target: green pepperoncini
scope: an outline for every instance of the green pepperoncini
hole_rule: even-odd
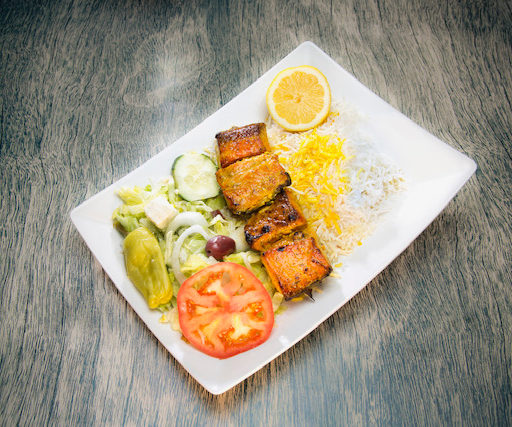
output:
[[[157,238],[147,229],[143,227],[139,227],[129,233],[124,240],[123,249],[127,274],[129,278],[135,286],[143,295],[151,309],[167,303],[171,300],[173,293],[172,287]]]

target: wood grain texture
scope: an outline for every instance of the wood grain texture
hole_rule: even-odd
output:
[[[98,1],[0,1],[0,211],[4,217],[0,225],[0,418],[2,425],[31,424],[341,425],[503,425],[512,424],[512,239],[511,235],[512,203],[512,11],[509,1],[362,0],[326,1]],[[118,293],[69,221],[70,210],[165,148],[235,96],[299,44],[310,39],[369,88],[421,126],[478,162],[478,171],[445,210],[382,274],[310,335],[240,385],[219,397],[205,392],[160,345]]]

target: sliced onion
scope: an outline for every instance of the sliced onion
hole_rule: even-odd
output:
[[[166,231],[166,240],[172,237],[176,230],[183,226],[191,226],[196,224],[206,228],[209,226],[206,220],[203,215],[198,212],[182,212],[177,215],[169,224]]]
[[[208,224],[205,218],[198,212],[182,212],[177,215],[169,224],[166,230],[165,237],[166,245],[165,252],[164,256],[166,264],[170,265],[171,260],[173,252],[172,247],[168,242],[172,242],[173,234],[181,227],[186,226],[199,225],[205,228],[208,228]]]
[[[182,245],[186,238],[191,235],[196,233],[200,234],[207,240],[212,236],[200,225],[196,224],[191,226],[183,232],[175,243],[172,251],[171,260],[171,265],[174,275],[181,285],[186,279],[185,275],[181,272],[179,256]]]

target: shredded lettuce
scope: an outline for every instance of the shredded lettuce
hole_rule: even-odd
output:
[[[224,197],[220,194],[217,196],[206,200],[205,203],[211,210],[219,210],[226,207],[226,203]]]
[[[217,261],[214,258],[213,260],[206,256],[201,253],[192,253],[187,259],[181,266],[181,270],[186,276],[190,276],[194,274]]]
[[[197,212],[203,216],[205,220],[202,226],[207,234],[229,236],[236,241],[236,252],[223,259],[242,265],[251,270],[262,283],[272,298],[274,310],[278,309],[283,299],[282,295],[274,288],[262,263],[259,253],[250,250],[246,243],[243,231],[245,223],[241,218],[233,216],[227,208],[226,203],[222,195],[201,201],[190,202],[181,198],[177,192],[172,177],[169,176],[159,181],[145,186],[121,187],[116,193],[123,202],[113,213],[112,219],[115,227],[125,234],[130,232],[141,226],[145,227],[157,237],[167,268],[173,288],[173,297],[170,302],[158,308],[161,312],[170,313],[176,308],[176,297],[180,285],[174,274],[170,261],[177,241],[182,233],[187,230],[188,225],[167,232],[156,227],[145,214],[144,209],[147,203],[159,196],[164,196],[179,213],[188,212]],[[207,256],[205,252],[206,239],[200,234],[196,233],[186,238],[181,247],[179,255],[180,271],[185,277],[189,277],[204,268],[218,261],[213,258]],[[221,215],[215,215],[214,211],[219,211]]]
[[[194,234],[187,239],[182,246],[182,250],[180,254],[180,262],[181,260],[183,265],[183,263],[187,262],[190,256],[200,254],[202,255],[205,251],[206,241],[200,234]],[[183,266],[182,269],[183,272]]]
[[[113,212],[112,218],[115,226],[126,234],[134,230],[142,225],[146,227],[156,235],[159,230],[145,217],[144,208],[146,204],[157,197],[162,195],[167,197],[170,188],[174,189],[174,185],[171,176],[160,181],[155,185],[148,184],[146,187],[142,188],[138,186],[130,187],[122,187],[118,189],[117,194],[124,203]]]
[[[122,215],[117,209],[114,211],[113,218],[114,226],[119,229],[125,234],[126,234],[134,230],[140,226],[140,224],[138,220],[135,216],[131,215]]]

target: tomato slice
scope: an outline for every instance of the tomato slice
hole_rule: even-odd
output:
[[[274,323],[274,314],[270,296],[259,279],[248,269],[238,264],[227,262],[220,262],[205,268],[184,281],[179,290],[177,297],[179,320],[183,335],[195,348],[211,356],[222,359],[230,357],[255,347],[266,341],[270,334]]]

